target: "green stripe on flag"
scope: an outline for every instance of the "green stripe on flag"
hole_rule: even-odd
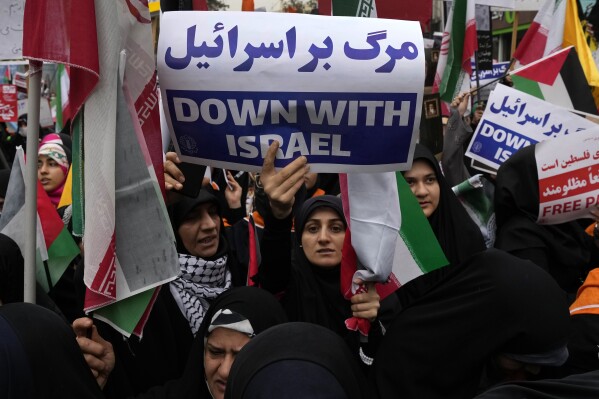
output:
[[[79,248],[71,236],[66,227],[64,227],[47,250],[48,252],[48,265],[52,281],[57,282],[73,259],[80,253]]]
[[[524,92],[540,99],[545,100],[545,99],[538,82],[519,76],[513,73],[511,76],[513,83],[513,87],[518,90]]]
[[[451,23],[450,42],[446,67],[444,69],[439,91],[441,99],[446,102],[451,103],[462,80],[462,59],[466,27],[466,19],[468,0],[455,0],[452,5],[453,11]]]
[[[82,237],[84,232],[84,197],[83,170],[84,166],[83,157],[83,145],[82,118],[83,112],[80,112],[75,118],[72,125],[73,132],[72,147],[72,218],[73,236]]]
[[[375,9],[375,0],[332,0],[332,9],[333,15],[338,16],[347,16],[370,17]]]
[[[62,64],[58,64],[57,69],[55,81],[56,85],[55,93],[56,91],[55,104],[56,119],[55,128],[55,132],[61,132],[64,126],[63,120],[62,97],[63,96],[62,89],[62,76],[65,72],[65,66]]]
[[[445,266],[449,263],[429,223],[416,198],[413,194],[408,184],[400,172],[396,172],[396,177],[398,189],[402,219],[401,224],[400,235],[421,270],[426,273],[439,268]]]
[[[94,316],[109,322],[122,332],[132,333],[139,322],[150,302],[154,293],[155,289],[150,289],[145,291],[96,310]],[[164,289],[169,289],[167,284]]]

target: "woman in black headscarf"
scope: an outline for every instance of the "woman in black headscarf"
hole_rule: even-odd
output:
[[[285,314],[279,303],[270,293],[256,287],[235,287],[219,295],[206,314],[188,354],[185,370],[179,378],[169,381],[134,397],[138,399],[184,399],[209,398],[222,399],[232,358],[239,350],[242,345],[237,346],[237,341],[228,337],[237,334],[237,339],[246,337],[245,342],[272,326],[286,322]],[[84,332],[91,324],[91,320],[80,319],[76,324],[82,351],[90,347],[90,340],[86,338]],[[219,334],[217,341],[211,342],[215,334]],[[92,368],[98,362],[88,362]],[[223,329],[228,334],[220,334]],[[96,343],[104,341],[96,338]]]
[[[561,366],[568,356],[566,345],[569,328],[569,315],[566,301],[558,286],[548,274],[531,263],[495,249],[489,249],[471,257],[425,292],[420,292],[399,314],[387,331],[374,359],[373,373],[379,398],[472,398],[483,379],[485,387],[514,377],[530,377],[529,371],[537,372],[541,366]]]
[[[217,296],[236,285],[244,285],[245,281],[242,270],[231,253],[222,221],[220,203],[210,187],[204,186],[196,198],[185,197],[171,206],[169,210],[177,244],[180,274],[174,281],[162,287],[145,326],[143,340],[131,337],[125,342],[118,332],[105,324],[98,323],[100,334],[113,344],[117,359],[117,366],[105,388],[113,397],[121,398],[145,392],[151,387],[179,377],[183,372],[194,337],[198,332],[208,308]]]
[[[470,217],[444,177],[437,161],[429,149],[420,144],[416,144],[411,170],[404,172],[404,176],[418,200],[450,264],[459,264],[472,255],[487,249],[479,229]]]
[[[181,378],[170,382],[161,387],[157,387],[144,394],[137,397],[138,399],[165,398],[179,399],[194,398],[209,398],[222,399],[224,393],[223,382],[227,384],[226,378],[230,364],[223,365],[227,370],[219,370],[220,374],[216,375],[206,370],[209,357],[226,357],[222,352],[227,351],[223,346],[213,346],[209,338],[218,328],[240,331],[248,326],[252,331],[243,330],[250,340],[270,327],[286,322],[286,317],[278,301],[269,293],[261,289],[253,287],[237,287],[223,293],[214,302],[208,311],[197,334],[190,352],[185,370]],[[248,321],[244,325],[243,320]]]
[[[336,334],[323,327],[307,323],[295,322],[273,327],[261,334],[245,346],[236,358],[229,376],[225,398],[236,399],[273,398],[278,397],[297,398],[364,399],[373,397],[359,367],[343,342]]]
[[[271,211],[264,214],[265,229],[261,245],[262,260],[258,280],[263,288],[280,295],[282,303],[290,320],[314,323],[327,328],[344,338],[350,349],[357,357],[371,351],[381,333],[381,323],[385,324],[395,311],[398,299],[391,295],[381,303],[372,282],[367,284],[368,291],[352,296],[351,302],[345,299],[341,292],[341,254],[347,226],[340,197],[326,195],[318,196],[305,201],[295,214],[295,240],[292,234],[294,196],[303,184],[306,160],[303,156],[295,160],[283,170],[275,173],[273,163],[276,147],[274,143],[269,150],[261,176],[265,191],[270,201]],[[372,321],[367,345],[361,344],[359,334],[346,328],[345,320],[353,316]]]
[[[409,306],[412,301],[422,296],[434,287],[449,279],[453,273],[457,273],[461,267],[462,263],[475,254],[484,251],[486,247],[480,230],[469,216],[461,203],[445,179],[435,158],[428,148],[420,144],[416,144],[412,166],[410,170],[403,172],[403,175],[420,205],[450,265],[435,270],[411,280],[400,289],[396,291],[399,300],[403,307]]]
[[[55,313],[39,306],[25,303],[14,303],[0,306],[0,397],[7,399],[82,399],[103,398],[102,393],[76,344],[75,336],[70,327]]]
[[[590,224],[591,220],[584,221],[582,224],[576,221],[550,225],[540,225],[536,223],[539,209],[539,199],[538,176],[535,155],[535,144],[518,151],[500,167],[497,175],[495,197],[495,209],[497,221],[497,235],[495,247],[506,251],[521,258],[530,260],[550,273],[566,293],[570,294],[572,298],[586,277],[587,273],[599,263],[598,252],[592,238],[583,231]]]

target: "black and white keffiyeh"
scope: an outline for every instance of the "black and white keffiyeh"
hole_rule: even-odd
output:
[[[187,319],[194,336],[198,330],[211,301],[223,292],[227,290],[231,287],[231,274],[227,267],[227,255],[209,261],[193,256],[185,254],[179,254],[179,261],[181,273],[179,277],[170,283],[170,290],[180,309]]]

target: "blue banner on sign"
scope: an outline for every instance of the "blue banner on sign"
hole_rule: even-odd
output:
[[[474,136],[469,150],[474,154],[494,164],[498,167],[518,150],[537,142],[529,137],[518,133],[495,123],[483,119]]]
[[[268,147],[273,140],[278,140],[281,144],[276,166],[283,166],[304,154],[312,164],[334,164],[369,165],[407,163],[415,120],[417,93],[333,93],[311,92],[255,92],[166,90],[167,103],[174,131],[181,154],[185,156],[231,163],[261,166]]]

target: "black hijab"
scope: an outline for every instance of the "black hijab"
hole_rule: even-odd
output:
[[[495,247],[516,254],[520,251],[538,250],[545,254],[546,264],[538,264],[549,272],[566,292],[575,293],[591,267],[592,239],[584,232],[584,228],[576,221],[552,225],[540,225],[536,223],[538,215],[539,201],[538,175],[536,166],[535,145],[531,145],[518,151],[499,168],[497,176],[495,195],[495,210],[498,230]]]
[[[270,327],[286,322],[286,317],[282,308],[276,298],[266,291],[255,287],[237,287],[226,291],[217,298],[207,311],[199,330],[195,337],[183,375],[180,379],[172,381],[161,387],[156,387],[144,395],[137,397],[146,399],[153,398],[170,398],[174,399],[187,398],[211,398],[204,377],[204,342],[213,317],[218,310],[228,309],[245,317],[251,324],[255,334],[259,334]]]
[[[3,169],[1,170],[0,171],[0,197],[5,199],[7,190],[10,177],[11,171],[10,169]]]
[[[351,317],[350,303],[342,297],[340,285],[340,265],[332,268],[323,268],[312,264],[307,258],[301,246],[301,239],[304,228],[311,214],[319,208],[326,207],[335,211],[345,223],[341,198],[333,196],[324,195],[308,199],[299,210],[295,219],[296,240],[293,248],[294,258],[292,264],[292,279],[293,285],[287,290],[283,303],[291,320],[313,323],[326,327],[342,336],[346,336],[348,332],[344,323],[347,318]]]
[[[364,376],[342,339],[328,329],[313,324],[297,322],[285,324],[270,328],[247,344],[238,355],[230,371],[225,398],[229,399],[278,397],[297,398],[365,399],[370,397]]]
[[[19,248],[15,241],[3,234],[0,234],[0,301],[3,303],[19,302],[23,301],[23,283],[24,261]]]
[[[172,205],[170,208],[171,221],[176,239],[178,253],[188,254],[188,250],[184,246],[178,232],[178,229],[185,220],[188,214],[198,206],[207,203],[212,203],[217,205],[220,219],[221,219],[221,234],[219,242],[219,248],[216,256],[222,253],[223,249],[227,245],[223,242],[224,235],[223,235],[222,212],[221,204],[210,186],[203,186],[196,198],[182,197],[181,200]]]
[[[72,329],[57,315],[49,310],[36,305],[25,303],[13,303],[0,306],[0,397],[10,399],[55,399],[72,399],[103,398],[103,395],[90,370],[77,344]]]
[[[461,263],[472,255],[487,249],[480,230],[470,217],[444,177],[437,161],[429,149],[418,143],[415,148],[413,161],[424,160],[433,168],[440,188],[440,196],[437,209],[429,216],[428,220],[450,264],[455,265]]]

